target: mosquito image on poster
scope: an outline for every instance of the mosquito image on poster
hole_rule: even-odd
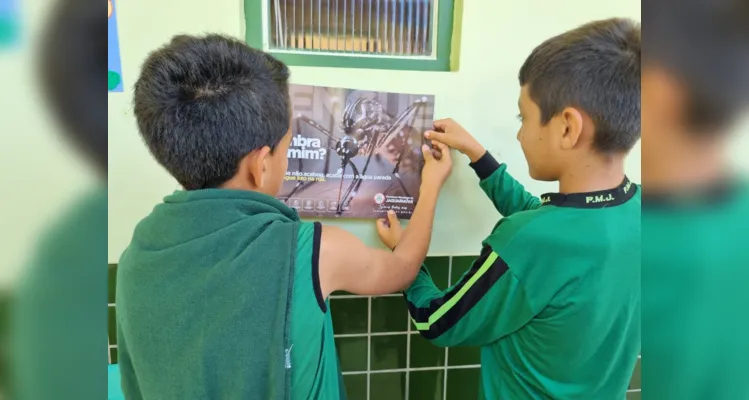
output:
[[[278,197],[305,217],[378,218],[393,209],[401,219],[409,219],[418,200],[423,157],[420,146],[426,142],[422,134],[433,125],[434,96],[430,95],[393,93],[300,85],[291,85],[290,94],[293,110],[292,139],[288,152],[289,163],[284,183]]]

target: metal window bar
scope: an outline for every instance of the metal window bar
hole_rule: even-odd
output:
[[[295,50],[334,53],[351,53],[380,54],[400,57],[423,56],[432,56],[433,28],[433,14],[436,0],[267,0],[269,5],[268,31],[271,49]]]
[[[352,43],[351,50],[354,51],[356,50],[356,44],[355,23],[355,19],[356,13],[355,0],[351,0],[351,41]]]

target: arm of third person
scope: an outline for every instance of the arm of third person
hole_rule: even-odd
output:
[[[396,250],[392,251],[372,248],[367,246],[354,235],[342,229],[332,226],[322,227],[320,258],[320,282],[322,295],[326,298],[331,293],[337,290],[343,290],[360,295],[371,295],[391,293],[403,290],[414,280],[427,253],[430,241],[435,210],[439,191],[450,172],[452,162],[449,153],[436,160],[429,148],[425,153],[425,161],[418,201],[408,226],[405,230]],[[446,146],[443,154],[448,152]]]

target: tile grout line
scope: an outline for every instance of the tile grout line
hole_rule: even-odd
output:
[[[445,355],[443,383],[443,400],[447,400],[447,393],[448,361],[448,347],[445,347]],[[453,255],[448,258],[448,289],[451,285],[452,279],[452,273]]]
[[[363,333],[341,334],[334,334],[334,338],[352,338],[372,336],[372,337],[383,336],[388,336],[407,335],[410,333],[406,331],[400,332],[373,332],[369,334],[367,333]]]
[[[359,375],[368,374],[366,375],[389,373],[397,373],[410,371],[410,372],[433,371],[442,371],[446,369],[440,365],[436,367],[423,367],[411,368],[407,370],[406,368],[388,369],[379,370],[363,371],[352,371],[342,372],[342,375]],[[480,369],[481,365],[479,364],[475,364],[473,365],[461,365],[451,366],[447,368],[448,371],[464,369]]]
[[[407,370],[405,374],[405,393],[404,398],[407,400],[409,399],[410,373],[410,360],[411,352],[410,354],[411,348],[411,337],[410,330],[411,332],[410,315],[408,311],[406,313],[408,319],[407,322],[407,333],[406,364],[406,368]]]
[[[367,316],[368,314],[367,326],[368,324],[367,331],[367,370],[366,374],[367,380],[367,400],[370,400],[371,396],[371,362],[372,328],[372,296],[368,296],[368,309]]]
[[[330,295],[329,298],[332,299],[364,299],[369,297],[371,296],[359,295],[352,294],[350,295]],[[399,294],[391,294],[393,293],[389,294],[378,295],[375,297],[391,297],[389,298],[398,297],[402,296]]]

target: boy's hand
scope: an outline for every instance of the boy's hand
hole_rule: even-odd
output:
[[[476,162],[487,152],[482,145],[468,132],[460,125],[453,120],[448,118],[435,121],[434,126],[435,130],[425,132],[425,137],[431,140],[435,140],[445,144],[450,147],[455,149],[468,156],[471,162]]]
[[[399,219],[394,211],[390,210],[387,214],[387,219],[377,219],[377,232],[380,239],[390,250],[394,249],[400,240],[403,231]]]
[[[449,148],[444,144],[436,140],[431,140],[434,150],[427,145],[423,145],[422,149],[425,162],[422,172],[422,177],[421,188],[435,189],[439,191],[451,173],[452,161]]]

